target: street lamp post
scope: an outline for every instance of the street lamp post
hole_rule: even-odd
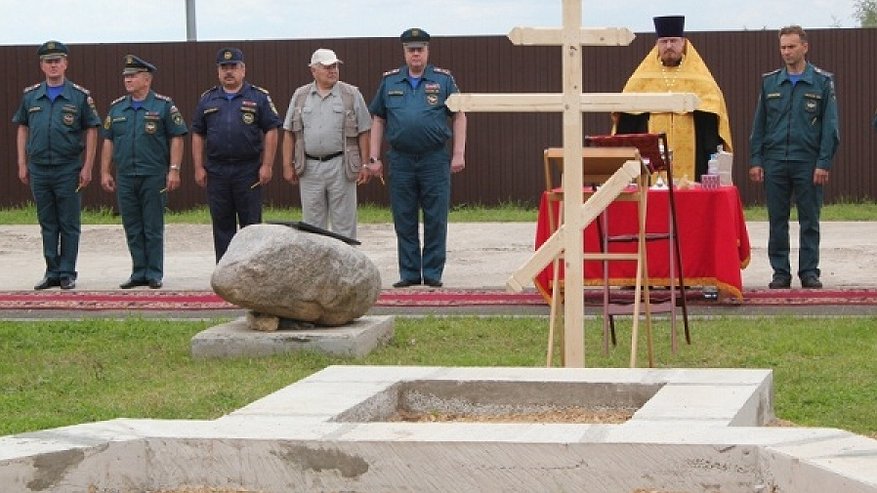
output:
[[[186,0],[186,29],[187,41],[197,41],[197,36],[196,29],[195,0]]]

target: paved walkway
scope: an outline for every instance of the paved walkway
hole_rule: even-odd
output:
[[[448,259],[444,280],[446,288],[504,289],[507,278],[531,256],[533,250],[535,223],[451,223],[449,234]],[[822,226],[822,279],[826,288],[861,287],[877,288],[873,267],[877,264],[877,222],[824,222]],[[210,290],[210,277],[215,264],[210,225],[167,225],[164,290]],[[78,272],[77,290],[113,290],[130,275],[130,260],[121,226],[111,225],[83,226]],[[44,269],[38,226],[1,225],[0,230],[0,290],[30,290],[41,279]],[[364,224],[359,226],[361,248],[379,267],[385,289],[398,279],[395,239],[391,224]],[[752,248],[752,260],[743,273],[744,289],[764,289],[770,280],[771,272],[766,255],[767,227],[766,222],[749,222],[748,226]],[[793,225],[793,271],[797,260],[797,227]]]

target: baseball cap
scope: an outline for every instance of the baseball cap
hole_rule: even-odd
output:
[[[316,64],[327,66],[332,65],[336,63],[344,63],[339,59],[338,59],[334,51],[329,49],[322,48],[315,50],[312,55],[311,60],[309,66],[313,66]]]

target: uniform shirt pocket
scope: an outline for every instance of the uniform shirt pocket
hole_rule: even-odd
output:
[[[404,100],[404,91],[400,90],[389,90],[385,99],[387,108],[399,108],[403,106]]]
[[[812,115],[819,113],[821,106],[822,99],[820,95],[811,93],[806,93],[804,97],[802,102],[804,111],[809,114]]]
[[[356,115],[355,111],[350,110],[344,112],[344,119],[343,123],[344,127],[344,135],[348,137],[352,137],[358,135],[358,127]]]
[[[63,127],[68,131],[77,131],[81,128],[80,115],[79,110],[76,106],[64,104],[59,115]]]
[[[303,130],[303,112],[301,108],[294,108],[292,116],[291,126],[290,130],[293,132],[299,132]]]
[[[304,128],[313,126],[316,116],[314,111],[312,107],[305,106],[301,109],[300,114],[301,128]],[[295,117],[294,120],[295,123]]]
[[[164,136],[164,127],[162,123],[160,115],[156,113],[157,114],[149,114],[144,117],[142,125],[142,129],[143,133],[149,136]]]
[[[127,133],[128,127],[128,121],[127,117],[123,116],[119,116],[111,117],[108,116],[109,121],[109,125],[105,124],[105,128],[114,134],[119,135],[123,135]]]

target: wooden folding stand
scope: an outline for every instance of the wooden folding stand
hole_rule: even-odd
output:
[[[681,246],[679,240],[675,199],[675,187],[669,150],[665,133],[647,133],[643,134],[625,134],[586,136],[584,142],[585,146],[606,147],[637,147],[650,173],[665,173],[668,198],[667,230],[659,231],[646,231],[646,242],[662,241],[667,243],[669,284],[669,300],[652,304],[653,313],[668,313],[670,317],[671,350],[675,354],[677,350],[677,308],[681,308],[686,343],[691,343],[689,326],[685,280],[683,269]],[[608,214],[603,214],[597,224],[602,251],[608,251],[610,244],[637,241],[637,234],[608,234]],[[611,303],[609,288],[604,290],[604,324],[608,323],[613,345],[615,344],[614,316],[627,314],[631,311],[622,304]],[[608,278],[608,264],[604,261],[603,270],[604,278]]]
[[[641,301],[645,303],[645,313],[649,366],[654,366],[650,297],[647,262],[645,222],[646,217],[649,170],[643,165],[638,149],[634,147],[624,148],[620,147],[606,148],[584,147],[582,151],[582,190],[587,198],[584,208],[600,208],[591,211],[593,215],[601,214],[614,200],[636,201],[638,208],[638,233],[636,253],[611,253],[607,251],[583,254],[584,260],[614,261],[637,261],[634,297],[630,366],[635,368],[638,345],[638,329]],[[635,162],[639,170],[634,179],[635,185],[620,189],[610,202],[603,203],[593,203],[597,186],[604,186],[625,164]],[[563,200],[562,192],[555,190],[553,177],[557,175],[563,176],[563,148],[548,148],[544,153],[547,196],[549,202]],[[559,255],[553,259],[552,295],[550,313],[547,358],[547,365],[551,367],[554,344],[554,336],[559,304],[564,297],[559,294],[562,289],[559,274]],[[604,351],[608,351],[609,330],[608,325],[604,323],[603,335]],[[550,220],[552,231],[562,223],[562,214],[556,225]],[[608,289],[608,279],[604,276],[604,290]],[[549,218],[554,217],[549,207]]]

